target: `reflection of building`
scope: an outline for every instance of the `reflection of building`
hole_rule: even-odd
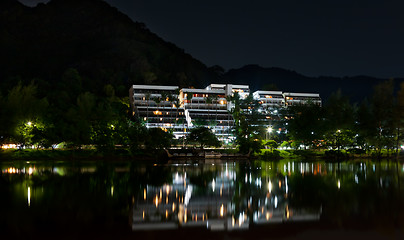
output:
[[[133,213],[132,230],[164,229],[183,227],[206,227],[212,230],[225,230],[248,229],[251,224],[263,224],[280,223],[288,221],[318,221],[321,214],[317,211],[311,211],[289,207],[288,200],[289,187],[288,182],[288,176],[282,177],[263,177],[253,176],[251,171],[242,176],[237,176],[234,164],[217,166],[221,169],[205,169],[206,164],[201,171],[217,172],[212,179],[204,182],[202,187],[191,183],[186,172],[180,170],[174,174],[172,183],[159,186],[153,186],[147,185],[133,207]],[[193,175],[198,175],[202,172],[194,172]]]
[[[234,192],[234,183],[236,175],[232,168],[230,171],[226,166],[226,169],[208,183],[207,188],[203,188],[190,184],[188,179],[186,173],[177,173],[173,175],[173,182],[159,187],[147,186],[143,191],[142,197],[133,208],[133,217],[132,230],[165,229],[181,227],[196,227],[194,226],[206,227],[212,230],[228,230],[248,228],[248,218],[245,212],[239,217],[232,216],[233,207],[232,200]]]
[[[133,110],[133,114],[145,123],[146,127],[157,127],[166,130],[172,130],[174,134],[177,138],[185,136],[190,128],[197,126],[204,126],[210,128],[217,135],[220,140],[226,142],[232,139],[231,132],[231,128],[234,123],[230,110],[235,106],[228,99],[237,92],[241,99],[245,99],[250,93],[249,85],[217,84],[211,84],[204,89],[184,88],[181,89],[177,86],[134,85],[130,90],[130,101]],[[303,93],[290,93],[279,91],[257,91],[252,94],[254,99],[258,101],[260,105],[259,112],[263,115],[264,125],[270,124],[264,119],[270,119],[276,109],[289,106],[302,105],[310,102],[321,106],[321,99],[319,94]]]

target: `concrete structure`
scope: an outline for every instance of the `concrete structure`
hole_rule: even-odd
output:
[[[198,126],[204,126],[209,128],[218,136],[219,140],[227,143],[233,139],[231,132],[234,122],[231,112],[234,105],[229,99],[236,93],[244,100],[250,93],[249,85],[219,84],[211,84],[204,89],[184,88],[181,89],[177,86],[135,85],[130,88],[130,96],[133,114],[149,128],[161,128],[167,131],[172,131],[176,138],[185,137],[191,128]],[[321,106],[321,99],[318,93],[296,93],[277,91],[259,91],[252,93],[253,98],[259,102],[260,106],[258,110],[262,115],[262,126],[270,126],[270,121],[279,108],[313,103]]]

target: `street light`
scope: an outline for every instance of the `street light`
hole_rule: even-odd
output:
[[[266,141],[268,141],[268,136],[272,131],[273,130],[272,126],[270,126],[267,128]]]

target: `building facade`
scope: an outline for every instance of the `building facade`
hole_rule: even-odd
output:
[[[262,114],[263,120],[261,124],[270,126],[271,122],[264,119],[269,119],[281,108],[312,103],[321,106],[321,99],[319,94],[313,93],[294,93],[278,91],[260,91],[250,92],[249,85],[219,84],[211,84],[204,89],[184,88],[181,89],[177,86],[137,85],[133,85],[130,90],[130,99],[133,115],[143,122],[147,128],[160,128],[166,131],[171,131],[176,138],[185,137],[191,128],[200,126],[209,127],[221,141],[227,143],[233,139],[232,132],[234,122],[231,111],[234,107],[234,103],[230,99],[236,92],[241,99],[245,99],[251,94],[254,100],[258,101],[259,105],[258,111]]]

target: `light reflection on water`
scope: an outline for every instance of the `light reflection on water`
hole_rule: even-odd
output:
[[[97,197],[97,204],[106,211],[110,208],[121,210],[126,209],[133,230],[174,229],[181,227],[201,227],[213,230],[225,230],[248,229],[251,225],[280,224],[288,222],[331,220],[344,221],[352,216],[361,219],[370,212],[374,213],[374,218],[378,218],[382,214],[392,214],[397,203],[402,202],[404,164],[392,162],[375,163],[371,162],[342,163],[302,162],[283,161],[279,162],[263,162],[257,161],[250,164],[232,162],[209,164],[172,164],[160,165],[129,163],[79,163],[60,162],[56,164],[32,162],[8,162],[0,164],[1,178],[6,182],[0,190],[6,189],[12,195],[9,200],[24,199],[15,203],[13,208],[45,208],[58,194],[62,196],[74,193],[78,199],[92,201]],[[377,204],[391,205],[392,210],[385,212],[385,206]],[[72,211],[81,211],[80,206],[72,206]],[[61,185],[52,185],[51,181],[58,181]],[[98,207],[88,211],[99,211]]]

